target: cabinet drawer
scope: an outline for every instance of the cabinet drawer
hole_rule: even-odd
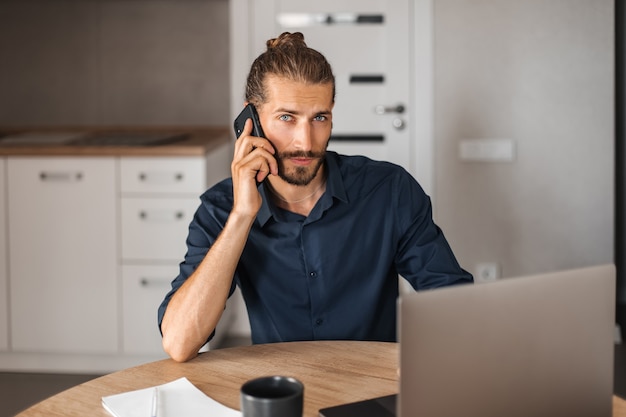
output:
[[[180,198],[128,198],[121,198],[122,252],[122,259],[127,260],[158,260],[181,261],[185,253],[186,248],[185,243],[188,232],[188,227],[200,203],[198,197]]]
[[[124,354],[154,354],[166,356],[162,348],[161,337],[158,329],[157,318],[157,309],[171,287],[170,282],[178,275],[178,266],[131,265],[122,267],[122,294],[123,350]]]
[[[120,188],[122,193],[164,193],[173,194],[182,193],[196,196],[203,192],[206,186],[206,162],[204,158],[198,157],[175,157],[153,158],[129,158],[123,157],[120,161],[120,178],[121,184]]]

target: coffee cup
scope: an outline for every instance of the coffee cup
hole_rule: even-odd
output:
[[[303,409],[303,399],[304,387],[302,383],[295,378],[283,376],[267,376],[254,379],[247,382],[242,385],[240,394],[242,417],[302,417]]]

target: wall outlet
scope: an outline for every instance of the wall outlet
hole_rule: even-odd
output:
[[[476,265],[475,270],[474,279],[476,283],[489,282],[495,281],[500,278],[500,269],[498,263],[480,263]]]

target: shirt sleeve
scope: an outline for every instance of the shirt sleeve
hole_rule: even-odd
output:
[[[414,289],[420,290],[473,282],[473,277],[459,265],[442,231],[435,223],[432,218],[432,208],[430,199],[425,193],[421,187],[407,172],[403,171],[404,175],[400,175],[395,183],[394,195],[396,196],[399,242],[395,261],[398,273],[410,282]]]

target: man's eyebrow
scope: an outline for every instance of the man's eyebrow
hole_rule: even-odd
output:
[[[287,113],[297,115],[299,115],[303,113],[292,109],[284,108],[279,108],[274,111],[274,113]],[[327,109],[324,109],[314,113],[316,115],[314,116],[321,115],[326,115],[331,114],[331,110]]]
[[[283,107],[276,109],[275,109],[274,113],[285,113],[298,114],[298,112],[297,111],[286,108],[281,108]]]

